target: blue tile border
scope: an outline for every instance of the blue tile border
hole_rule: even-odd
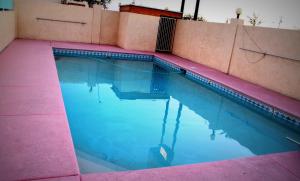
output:
[[[160,58],[154,56],[153,61],[155,63],[164,68],[175,71],[181,72],[182,70],[180,67],[170,63]]]
[[[118,52],[97,51],[85,50],[66,49],[60,48],[53,48],[53,52],[55,56],[70,56],[83,57],[90,56],[88,57],[103,58],[112,59],[125,60],[144,61],[148,61],[152,62],[153,60],[153,55],[139,54],[124,53]]]
[[[248,96],[237,91],[205,77],[187,70],[184,70],[180,67],[165,60],[160,58],[153,55],[141,54],[137,54],[117,52],[99,51],[87,50],[71,49],[57,48],[53,48],[53,52],[55,56],[63,56],[90,57],[112,59],[124,60],[141,61],[146,61],[153,62],[158,65],[169,70],[181,72],[185,72],[185,77],[200,84],[201,85],[206,87],[242,105],[263,115],[270,118],[283,125],[293,129],[300,132],[300,120],[297,118],[278,109],[264,103],[258,100],[256,100]]]

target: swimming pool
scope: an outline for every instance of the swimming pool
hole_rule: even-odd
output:
[[[82,173],[130,170],[144,169],[222,160],[287,151],[300,150],[300,146],[292,140],[300,141],[300,135],[295,132],[280,125],[270,118],[265,117],[213,91],[208,89],[189,79],[179,70],[175,68],[168,68],[149,61],[118,60],[82,57],[57,57],[56,63],[65,105],[80,169]]]

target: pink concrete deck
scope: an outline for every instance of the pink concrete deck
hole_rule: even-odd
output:
[[[64,107],[51,46],[47,42],[17,40],[10,44],[8,48],[0,54],[0,145],[0,181],[21,180],[42,179],[46,178],[51,179],[69,176],[74,180],[79,180],[79,171],[71,137]]]
[[[300,152],[294,152],[218,162],[157,169],[115,173],[97,174],[80,175],[72,142],[61,93],[53,55],[52,47],[94,50],[152,54],[145,52],[127,51],[117,47],[82,44],[66,43],[26,40],[16,40],[4,51],[0,53],[0,170],[0,181],[31,180],[60,181],[119,180],[197,180],[300,180]],[[169,61],[183,67],[198,71],[208,77],[242,90],[254,85],[226,75],[200,65],[196,65],[183,59],[174,56],[155,54],[159,56],[163,56]],[[299,106],[299,102],[276,93],[271,92],[269,100],[276,99],[287,100],[287,104],[274,100],[280,106]],[[270,91],[258,87],[261,92],[256,94],[262,97]]]

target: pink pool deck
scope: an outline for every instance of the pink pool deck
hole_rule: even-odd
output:
[[[5,50],[0,53],[0,177],[0,181],[42,180],[47,181],[63,181],[122,180],[126,181],[133,180],[159,181],[200,180],[300,180],[300,152],[291,152],[217,162],[190,165],[156,169],[98,174],[80,174],[75,153],[62,97],[52,49],[53,47],[121,52],[153,54],[146,52],[129,51],[113,46],[104,46],[85,44],[27,40],[18,39],[13,41]],[[268,103],[299,117],[299,101],[281,95],[211,69],[172,55],[154,54],[184,68],[188,69],[240,91],[252,97],[265,101],[269,101]]]

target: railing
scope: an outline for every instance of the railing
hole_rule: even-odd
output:
[[[268,53],[266,52],[262,52],[254,50],[252,50],[244,48],[240,48],[241,50],[246,51],[252,52],[255,53],[261,54],[265,56],[268,55],[269,56],[285,59],[291,61],[293,61],[300,62],[300,60],[298,59],[291,58],[277,55]]]
[[[53,19],[43,18],[36,18],[39,22],[39,20],[46,21],[50,21],[59,22],[68,23],[79,24],[84,25],[88,23],[83,22],[74,21],[62,20]]]

